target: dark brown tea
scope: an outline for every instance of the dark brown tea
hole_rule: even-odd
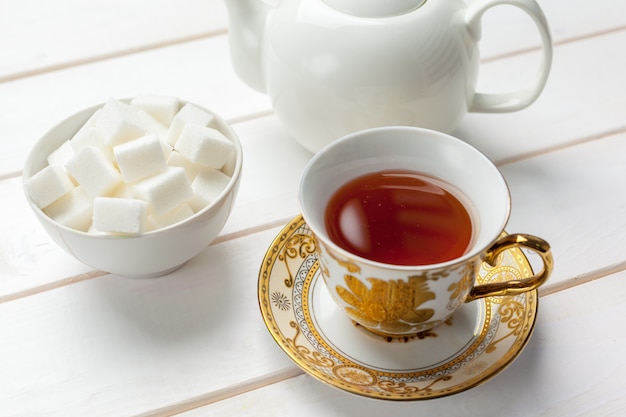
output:
[[[443,182],[421,173],[405,170],[388,170],[360,176],[343,185],[332,196],[325,210],[325,225],[331,240],[346,250],[361,257],[384,263],[400,265],[421,265],[439,263],[454,259],[465,253],[472,239],[472,223],[467,209],[446,187]]]

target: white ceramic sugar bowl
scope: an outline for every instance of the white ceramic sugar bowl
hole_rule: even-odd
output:
[[[89,266],[104,271],[130,277],[150,277],[161,276],[178,268],[205,249],[218,235],[224,226],[233,207],[240,183],[243,159],[242,149],[238,136],[223,118],[207,109],[202,109],[214,115],[213,126],[226,136],[234,145],[234,160],[227,173],[231,178],[225,188],[213,202],[185,220],[159,229],[140,234],[120,236],[97,234],[76,230],[57,223],[33,202],[25,186],[26,198],[36,217],[53,241],[68,253]],[[48,164],[47,157],[75,134],[78,130],[104,103],[102,103],[74,114],[53,127],[34,145],[26,159],[23,172],[24,183]]]
[[[536,0],[226,0],[230,18],[229,35],[233,65],[240,77],[252,87],[268,94],[278,117],[295,139],[308,149],[314,152],[335,139],[362,129],[391,125],[409,125],[451,132],[466,112],[507,112],[519,110],[531,104],[540,94],[547,80],[552,60],[551,38],[545,17]],[[539,72],[528,85],[517,91],[498,94],[486,94],[475,91],[479,67],[479,54],[477,44],[481,35],[481,19],[486,10],[499,5],[512,5],[527,13],[536,25],[543,43],[543,60]]]

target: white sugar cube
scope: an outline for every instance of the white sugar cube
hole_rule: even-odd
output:
[[[126,142],[144,135],[146,131],[136,109],[132,108],[130,105],[118,100],[113,99],[109,99],[102,108],[100,113],[95,122],[95,126],[104,141],[104,144],[111,147]]]
[[[100,150],[109,161],[113,162],[114,158],[112,148],[104,144],[104,140],[97,130],[93,125],[85,128],[81,128],[73,137],[69,142],[76,153],[86,146],[93,146]]]
[[[193,124],[189,124],[184,127],[176,144],[175,149],[192,162],[208,167],[219,169],[225,164],[234,148],[234,144],[220,132],[217,129]]]
[[[146,227],[148,209],[148,205],[145,201],[134,199],[117,198],[107,197],[95,197],[93,205],[93,226],[96,231],[108,233],[135,234],[144,232]]]
[[[194,124],[204,126],[208,126],[214,121],[214,116],[210,113],[192,104],[188,103],[182,107],[174,117],[168,131],[167,143],[172,146],[175,146],[184,127],[188,124]]]
[[[28,194],[33,201],[39,208],[43,208],[60,198],[75,188],[73,183],[65,170],[58,166],[54,165],[49,165],[44,168],[26,180],[24,184]]]
[[[213,169],[205,169],[198,174],[191,186],[193,190],[194,194],[193,198],[189,201],[191,207],[196,213],[211,203],[224,191],[231,178],[220,171]]]
[[[233,176],[236,166],[236,152],[232,151],[234,152],[231,152],[226,162],[222,168],[221,169],[222,172],[231,177]]]
[[[178,97],[154,95],[140,95],[132,99],[131,106],[144,111],[150,115],[164,126],[169,127],[174,117],[178,111],[180,105]]]
[[[104,141],[102,137],[98,132],[95,126],[84,126],[73,136],[70,142],[74,150],[78,151],[86,146],[93,146],[101,148],[104,148]]]
[[[236,160],[233,143],[220,132],[210,126],[214,121],[213,114],[192,104],[181,105],[177,97],[146,95],[137,97],[129,103],[110,98],[104,106],[94,112],[75,134],[47,157],[48,166],[25,182],[26,192],[47,215],[61,225],[89,233],[120,234],[135,234],[166,227],[187,219],[210,204],[224,191],[233,173]],[[179,149],[173,149],[176,141]]]
[[[135,198],[135,193],[133,188],[132,185],[126,183],[122,181],[114,190],[110,192],[107,196],[111,197],[124,198]]]
[[[106,157],[96,147],[90,146],[86,146],[76,153],[66,164],[66,169],[76,180],[79,184],[83,186],[88,195],[92,197],[106,195],[115,189],[120,183],[122,179],[120,173]]]
[[[155,134],[160,140],[163,153],[166,159],[169,156],[173,149],[174,148],[167,143],[168,127],[163,125],[143,110],[138,110],[138,113],[146,129],[146,131]]]
[[[74,149],[71,144],[69,140],[67,140],[58,148],[54,151],[47,157],[47,161],[49,165],[54,165],[64,167],[66,162],[73,157],[75,153]]]
[[[200,165],[194,163],[187,158],[181,154],[177,150],[173,150],[170,154],[167,160],[167,166],[176,166],[184,168],[188,179],[190,183],[194,180],[197,174],[204,168]]]
[[[166,170],[167,166],[166,160],[161,147],[161,143],[156,135],[149,134],[116,146],[112,148],[120,171],[125,182],[132,182],[158,174]]]
[[[158,121],[145,111],[138,109],[137,112],[147,132],[154,134],[167,146],[171,149],[171,146],[167,145],[167,141],[168,127],[164,125]]]
[[[154,214],[161,215],[189,199],[194,195],[186,175],[185,170],[181,167],[168,167],[166,171],[141,181],[134,185],[135,195],[140,198],[148,202]]]
[[[85,140],[84,135],[91,129],[95,129],[95,122],[98,118],[101,112],[101,108],[98,108],[89,118],[71,138],[72,144],[76,151],[83,147],[83,144]],[[92,144],[90,139],[87,144]]]
[[[173,148],[164,141],[161,141],[160,139],[160,143],[162,151],[162,152],[166,160],[168,159],[173,150]]]
[[[84,191],[83,187],[79,186],[68,193],[48,206],[45,210],[48,215],[57,222],[67,227],[82,231],[87,231],[92,223],[93,199]]]
[[[191,208],[188,203],[184,202],[174,208],[166,212],[159,216],[149,216],[154,228],[162,228],[179,222],[192,216],[194,212]]]

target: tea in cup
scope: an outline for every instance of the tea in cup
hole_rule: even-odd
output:
[[[405,337],[433,328],[447,320],[466,302],[489,296],[512,295],[535,289],[544,283],[551,273],[553,262],[549,244],[539,237],[526,234],[505,234],[504,230],[510,213],[510,198],[507,184],[499,171],[488,158],[467,143],[443,133],[415,127],[383,127],[352,133],[326,146],[314,156],[304,170],[300,185],[300,203],[303,217],[314,234],[321,274],[332,298],[352,320],[372,332],[389,337]],[[543,269],[533,276],[519,280],[481,284],[475,283],[483,261],[495,267],[502,252],[515,247],[527,248],[536,252],[543,262]]]

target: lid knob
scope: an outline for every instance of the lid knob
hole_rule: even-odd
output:
[[[359,17],[378,18],[396,16],[410,12],[418,8],[424,4],[427,0],[323,0],[324,3],[333,8],[342,12]]]

